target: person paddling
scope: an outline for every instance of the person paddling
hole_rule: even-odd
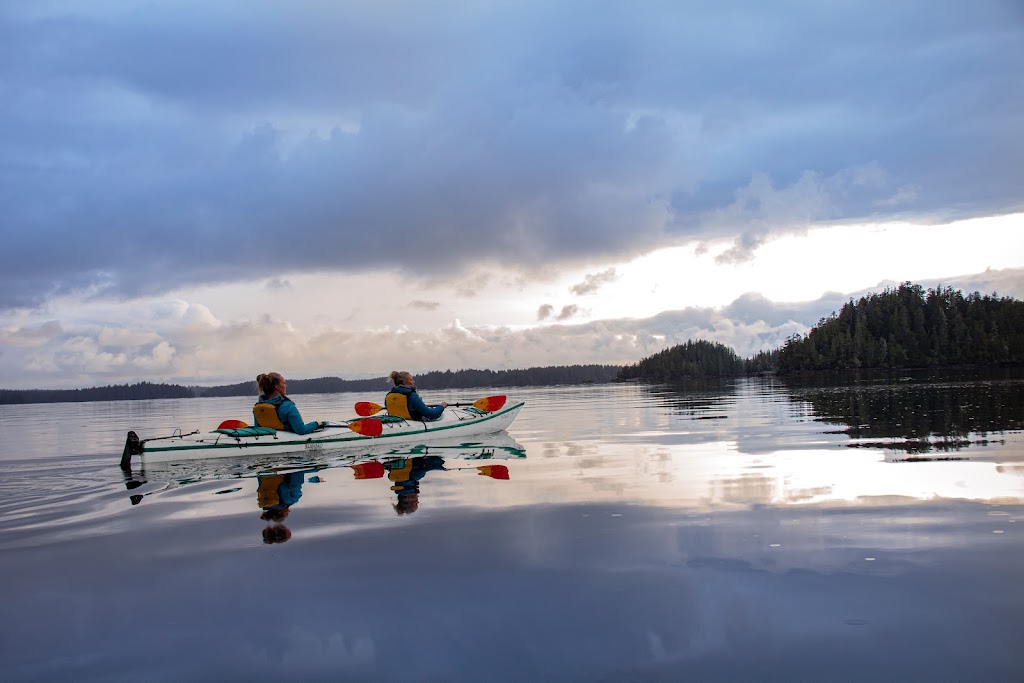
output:
[[[257,382],[261,393],[254,408],[254,421],[257,426],[289,431],[302,435],[310,433],[326,426],[326,422],[317,421],[304,423],[295,404],[286,394],[287,387],[285,378],[281,374],[274,372],[258,375]]]
[[[426,405],[415,389],[415,378],[409,371],[392,371],[389,376],[395,386],[387,395],[385,399],[385,405],[389,415],[420,421],[432,421],[440,418],[448,402],[435,405]]]

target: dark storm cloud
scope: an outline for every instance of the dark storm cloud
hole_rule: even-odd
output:
[[[994,214],[1023,208],[1024,11],[1016,0],[749,4],[653,2],[620,4],[526,2],[505,5],[388,3],[99,3],[81,1],[6,4],[0,11],[0,214],[6,238],[0,306],[33,305],[64,291],[123,297],[189,283],[275,277],[289,272],[395,266],[438,274],[493,260],[532,266],[589,258],[621,258],[684,238],[737,237],[725,260],[738,262],[772,234],[822,221],[890,218],[932,220]]]

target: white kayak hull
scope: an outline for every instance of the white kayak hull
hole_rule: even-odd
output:
[[[430,422],[407,420],[383,423],[383,433],[377,437],[358,434],[348,427],[348,422],[329,423],[328,427],[310,434],[300,435],[285,431],[259,436],[235,436],[218,432],[196,432],[141,440],[130,431],[121,464],[127,470],[133,455],[139,455],[144,462],[160,462],[227,457],[252,454],[320,453],[330,451],[355,450],[371,453],[389,449],[400,444],[427,444],[437,441],[448,441],[503,431],[511,425],[525,403],[519,402],[488,413],[469,408],[449,407],[438,420]]]

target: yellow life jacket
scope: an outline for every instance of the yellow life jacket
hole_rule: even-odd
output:
[[[257,494],[258,504],[260,508],[269,508],[280,504],[280,496],[278,490],[284,479],[284,475],[274,475],[260,478]]]
[[[278,416],[276,406],[270,403],[262,402],[255,404],[253,411],[257,426],[273,428],[277,430],[285,430],[286,428]]]
[[[395,391],[391,391],[386,395],[385,404],[386,409],[389,415],[401,417],[407,419],[412,419],[408,406],[408,400],[405,394]]]

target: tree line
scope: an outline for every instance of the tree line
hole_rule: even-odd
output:
[[[1017,365],[1024,364],[1024,302],[1007,297],[975,293],[966,295],[950,287],[924,290],[921,286],[906,282],[897,287],[849,301],[840,311],[820,320],[807,334],[791,336],[781,348],[759,352],[750,358],[742,359],[727,345],[700,340],[687,342],[659,352],[621,370],[618,379],[663,382],[696,377],[726,377],[767,372],[783,373],[861,369],[898,369]]]
[[[639,380],[651,382],[667,382],[694,377],[730,377],[745,374],[747,370],[747,362],[738,356],[733,349],[721,343],[698,340],[671,347],[645,358],[635,364],[623,367],[618,374],[618,380]]]
[[[571,365],[496,371],[484,370],[433,371],[417,375],[417,386],[432,389],[453,389],[502,386],[531,386],[613,382],[621,366],[609,365]],[[112,385],[85,389],[57,390],[0,390],[0,404],[13,404],[156,399],[165,398],[220,397],[256,395],[258,390],[254,381],[208,387],[142,382],[135,384]],[[369,379],[348,380],[336,377],[289,380],[289,392],[293,394],[387,391],[392,383],[384,377]]]
[[[138,400],[169,398],[187,398],[195,395],[192,388],[180,385],[141,382],[134,384],[125,384],[69,390],[0,390],[0,404],[22,404],[33,403]]]
[[[783,371],[828,370],[870,368],[917,368],[971,365],[1015,365],[1024,363],[1024,302],[1007,297],[975,293],[967,295],[950,287],[925,290],[919,286],[906,281],[897,288],[849,301],[838,313],[822,320],[806,334],[790,338],[778,353],[778,370]]]

